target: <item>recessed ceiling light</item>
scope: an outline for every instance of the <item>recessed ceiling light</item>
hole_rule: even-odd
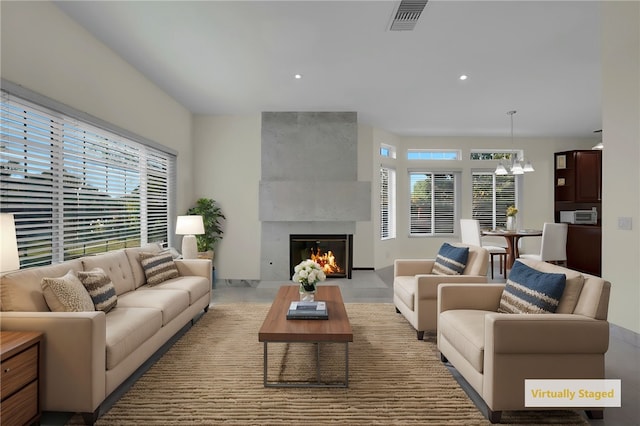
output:
[[[300,74],[295,74],[294,77],[296,79],[302,79],[302,75]]]
[[[459,79],[462,81],[467,80],[468,78],[468,76],[463,74],[464,75],[460,75]]]

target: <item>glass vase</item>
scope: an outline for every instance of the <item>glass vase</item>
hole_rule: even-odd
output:
[[[311,302],[315,301],[315,289],[311,291],[305,290],[304,286],[300,285],[299,291],[300,297],[300,301],[307,302]]]

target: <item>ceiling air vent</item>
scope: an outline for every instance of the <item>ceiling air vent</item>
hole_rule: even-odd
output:
[[[408,31],[413,30],[422,12],[428,1],[429,0],[402,0],[399,5],[396,11],[390,26],[390,31]]]

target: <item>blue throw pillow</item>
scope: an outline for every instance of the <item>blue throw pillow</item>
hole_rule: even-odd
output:
[[[431,272],[436,275],[460,275],[466,267],[469,251],[469,247],[455,247],[445,242],[441,247],[436,257],[434,265]]]
[[[544,273],[536,270],[528,266],[521,262],[516,261],[507,280],[507,283],[502,294],[498,311],[504,313],[528,313],[532,314],[541,313],[555,313],[566,284],[566,275],[557,273]]]

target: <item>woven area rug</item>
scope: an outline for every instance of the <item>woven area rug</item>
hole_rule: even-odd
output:
[[[392,424],[430,424],[485,425],[489,423],[441,362],[434,341],[417,341],[415,332],[402,316],[396,313],[392,304],[346,304],[354,335],[354,342],[349,345],[349,388],[264,388],[263,383],[263,345],[258,340],[258,331],[270,305],[245,303],[215,305],[189,330],[98,421],[97,425],[243,424],[347,424],[351,425]],[[312,344],[280,344],[269,344],[269,379],[297,380],[315,377],[316,350]],[[503,422],[522,424],[587,424],[576,411],[504,413]],[[344,370],[344,345],[328,344],[320,346],[324,381],[342,380]]]

